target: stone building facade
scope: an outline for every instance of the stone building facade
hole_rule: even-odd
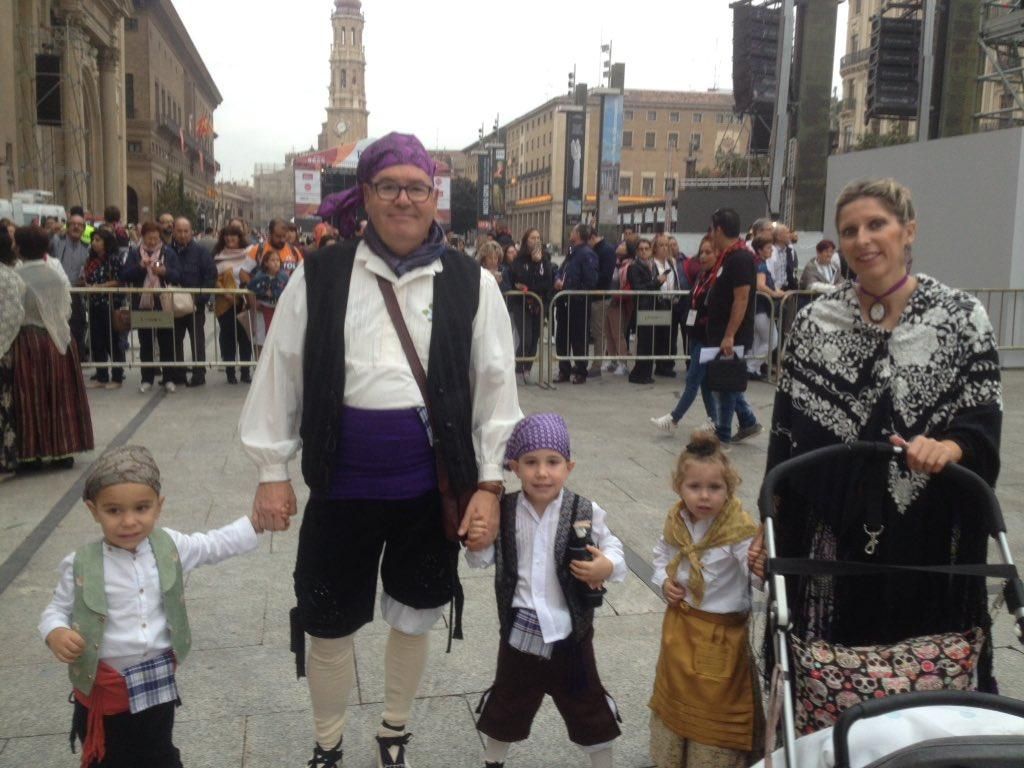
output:
[[[733,114],[733,97],[731,91],[684,92],[626,89],[624,95],[623,145],[619,187],[619,210],[631,206],[655,206],[665,201],[667,179],[678,188],[684,178],[715,169],[718,150],[744,155],[749,154],[750,125]],[[505,221],[515,235],[535,226],[546,241],[561,242],[564,238],[562,219],[565,178],[565,158],[566,108],[571,109],[573,102],[569,96],[558,96],[502,126],[497,135],[504,139],[508,161]],[[596,214],[597,163],[600,132],[600,98],[593,94],[588,101],[584,158],[584,218],[592,219]],[[494,133],[462,150],[466,156],[497,139]],[[466,176],[476,181],[477,165],[470,161]]]
[[[195,227],[213,226],[216,216],[216,196],[215,179],[218,167],[214,155],[214,112],[223,98],[170,0],[133,0],[133,17],[126,22],[125,40],[128,64],[125,77],[125,113],[127,117],[127,220],[140,221],[158,216],[154,203],[164,182],[175,183],[181,173],[186,193],[197,201],[200,220],[193,223]]]
[[[124,90],[125,37],[124,22],[132,13],[130,0],[0,0],[0,88],[5,106],[0,111],[0,197],[9,197],[14,190],[39,189],[53,193],[53,201],[66,207],[81,205],[98,216],[109,203],[126,208],[126,176]],[[59,121],[54,124],[40,124],[36,104],[46,95],[37,93],[36,69],[41,57],[52,56],[59,60]]]

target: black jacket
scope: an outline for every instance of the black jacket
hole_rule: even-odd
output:
[[[173,241],[170,247],[177,257],[181,286],[191,288],[213,288],[216,284],[217,272],[213,257],[193,239],[184,248]],[[205,305],[209,300],[209,295],[204,294],[197,297],[197,305]]]

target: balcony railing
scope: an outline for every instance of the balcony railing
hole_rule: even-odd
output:
[[[868,61],[870,57],[871,48],[865,48],[842,57],[840,64],[840,70],[844,70]]]

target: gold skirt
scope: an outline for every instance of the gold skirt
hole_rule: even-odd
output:
[[[663,624],[662,641],[650,707],[665,726],[680,738],[715,747],[750,753],[753,749],[757,706],[747,636],[748,613],[720,614],[708,613],[681,603],[678,608],[667,608]]]

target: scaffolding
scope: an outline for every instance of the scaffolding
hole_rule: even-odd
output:
[[[975,115],[978,130],[990,130],[1024,125],[1024,68],[1021,49],[1024,44],[1024,3],[1020,0],[982,0],[980,9],[979,44],[985,56],[985,67],[979,78],[979,89],[982,93],[981,108]]]

